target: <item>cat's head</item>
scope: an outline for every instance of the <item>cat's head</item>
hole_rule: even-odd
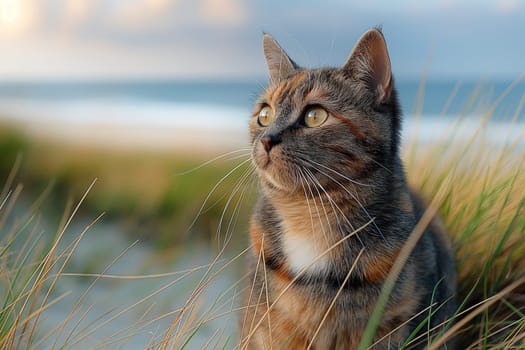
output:
[[[263,183],[267,187],[287,192],[306,191],[311,184],[327,186],[352,182],[367,183],[376,172],[391,169],[397,156],[400,123],[399,106],[393,84],[390,61],[385,41],[380,29],[371,29],[361,37],[344,65],[338,68],[305,69],[298,66],[270,35],[264,34],[263,47],[270,75],[269,87],[262,93],[255,107],[250,126],[253,159]]]

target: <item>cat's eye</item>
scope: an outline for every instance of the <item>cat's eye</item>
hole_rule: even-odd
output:
[[[324,109],[320,107],[315,107],[310,109],[305,113],[304,122],[307,127],[316,127],[321,125],[327,120],[328,116],[328,112]]]
[[[273,120],[274,116],[273,111],[270,106],[264,106],[260,111],[258,115],[258,122],[260,126],[264,126],[265,127],[269,125]]]

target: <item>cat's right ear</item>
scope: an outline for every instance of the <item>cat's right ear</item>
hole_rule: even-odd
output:
[[[274,84],[278,83],[293,74],[298,67],[276,41],[273,37],[267,34],[263,34],[263,49],[268,67],[270,78],[270,83]]]
[[[364,82],[368,89],[374,93],[378,103],[383,103],[389,99],[392,89],[392,82],[391,65],[385,39],[380,29],[375,28],[368,31],[360,38],[342,69],[348,75],[361,82]]]

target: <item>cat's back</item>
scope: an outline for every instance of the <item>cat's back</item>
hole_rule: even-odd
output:
[[[427,296],[428,305],[432,304],[432,299],[437,300],[448,301],[433,315],[433,322],[436,324],[447,321],[454,312],[457,306],[455,293],[456,289],[456,271],[455,254],[449,234],[440,216],[437,212],[432,218],[425,231],[425,233],[414,250],[413,254],[417,263],[420,282],[426,284],[429,292]],[[423,198],[421,194],[411,189],[410,194],[414,209],[414,214],[417,222],[419,222],[427,210],[429,210],[427,202]]]

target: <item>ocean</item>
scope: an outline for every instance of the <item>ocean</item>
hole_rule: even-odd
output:
[[[240,82],[232,81],[143,81],[121,82],[13,82],[0,84],[0,120],[12,120],[33,123],[55,122],[79,126],[100,123],[148,128],[231,130],[241,131],[245,128],[251,113],[253,103],[267,82],[262,79]],[[479,123],[491,106],[498,103],[490,119],[500,134],[499,128],[508,124],[520,109],[520,104],[525,95],[525,82],[499,81],[431,81],[401,80],[396,82],[399,98],[404,112],[407,137],[411,138],[411,119],[419,119],[417,133],[420,138],[437,138],[436,130],[444,130],[450,122],[460,117],[466,120],[467,130]],[[519,115],[519,122],[524,119]]]

